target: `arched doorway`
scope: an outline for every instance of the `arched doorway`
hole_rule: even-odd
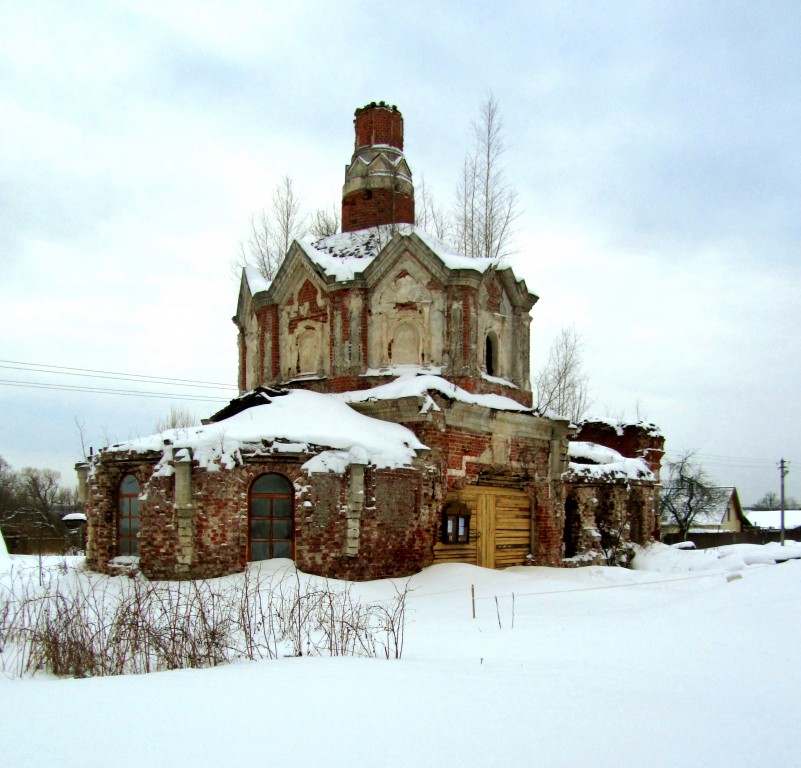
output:
[[[138,502],[141,491],[140,484],[134,475],[125,475],[120,484],[118,496],[117,539],[117,554],[125,556],[135,556],[139,554],[137,536],[140,525],[140,519]]]
[[[255,561],[276,558],[293,558],[293,488],[291,482],[282,475],[271,473],[259,476],[251,486],[249,494],[249,521],[248,560]]]

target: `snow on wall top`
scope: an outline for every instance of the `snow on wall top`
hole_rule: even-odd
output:
[[[505,396],[493,394],[473,394],[438,376],[429,374],[417,375],[413,373],[406,373],[392,381],[373,388],[342,393],[336,396],[348,403],[365,402],[371,400],[388,400],[416,396],[427,397],[430,401],[424,407],[436,407],[428,394],[433,391],[440,393],[451,399],[496,410],[530,412],[533,410]]]
[[[627,458],[615,450],[591,442],[571,441],[568,445],[569,462],[567,472],[562,476],[568,480],[638,480],[653,481],[655,477],[644,460]]]
[[[629,421],[610,418],[587,418],[580,423],[579,427],[586,425],[597,424],[608,426],[615,430],[617,434],[622,436],[626,427],[632,427],[637,428],[649,435],[655,437],[661,437],[662,433],[658,426],[651,422],[643,421]]]
[[[326,448],[303,465],[308,472],[341,471],[350,463],[372,464],[380,468],[394,468],[410,465],[417,451],[427,449],[408,428],[357,413],[337,396],[302,390],[292,390],[277,396],[261,393],[264,404],[254,406],[226,419],[198,427],[171,429],[161,433],[115,445],[105,450],[120,452],[162,451],[162,457],[156,468],[156,475],[170,475],[173,471],[170,460],[185,458],[189,448],[200,467],[216,472],[220,467],[229,469],[241,463],[241,452],[271,454],[285,452],[315,452]]]
[[[264,277],[258,268],[254,267],[246,266],[244,270],[245,275],[251,295],[254,295],[259,292],[267,290],[272,282]]]
[[[323,269],[325,273],[339,281],[346,281],[354,279],[355,275],[362,273],[393,236],[392,228],[388,225],[332,235],[318,240],[302,239],[297,241],[310,259]],[[500,266],[498,260],[482,258],[468,258],[454,253],[450,247],[418,227],[406,224],[395,226],[395,232],[406,238],[415,233],[450,269],[469,269],[483,273],[492,266]]]

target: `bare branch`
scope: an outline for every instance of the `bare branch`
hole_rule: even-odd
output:
[[[334,203],[328,208],[323,208],[317,209],[312,217],[308,232],[316,239],[320,239],[338,233],[341,225],[340,210]]]
[[[582,369],[582,352],[583,342],[575,327],[564,327],[551,345],[548,362],[535,378],[534,385],[537,408],[541,411],[552,410],[576,423],[582,419],[591,404],[589,396],[589,376]]]
[[[697,462],[693,451],[686,451],[674,460],[667,462],[668,481],[662,491],[660,501],[660,511],[663,522],[676,526],[681,535],[685,540],[692,526],[716,511],[728,490],[715,487]]]
[[[473,151],[466,156],[461,176],[456,188],[455,221],[455,245],[466,256],[499,259],[514,252],[513,243],[514,238],[513,225],[519,214],[517,193],[505,177],[501,163],[501,157],[505,150],[503,138],[503,125],[497,100],[491,92],[481,105],[479,120],[474,124],[475,144]]]
[[[232,262],[232,269],[238,277],[244,267],[257,267],[266,280],[272,280],[277,272],[292,242],[307,233],[307,221],[302,212],[302,200],[295,190],[292,178],[286,173],[273,189],[270,209],[251,214],[249,232],[247,238],[240,242],[240,255]]]

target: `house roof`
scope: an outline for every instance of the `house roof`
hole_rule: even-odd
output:
[[[738,518],[747,525],[751,524],[743,513],[736,487],[719,487],[711,489],[716,494],[709,509],[696,515],[693,520],[692,527],[717,527],[723,524],[731,506]]]

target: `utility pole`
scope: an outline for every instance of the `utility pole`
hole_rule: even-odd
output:
[[[785,484],[784,482],[785,478],[789,472],[788,463],[782,458],[779,463],[780,475],[780,498],[781,520],[781,527],[780,538],[781,546],[785,546]]]

